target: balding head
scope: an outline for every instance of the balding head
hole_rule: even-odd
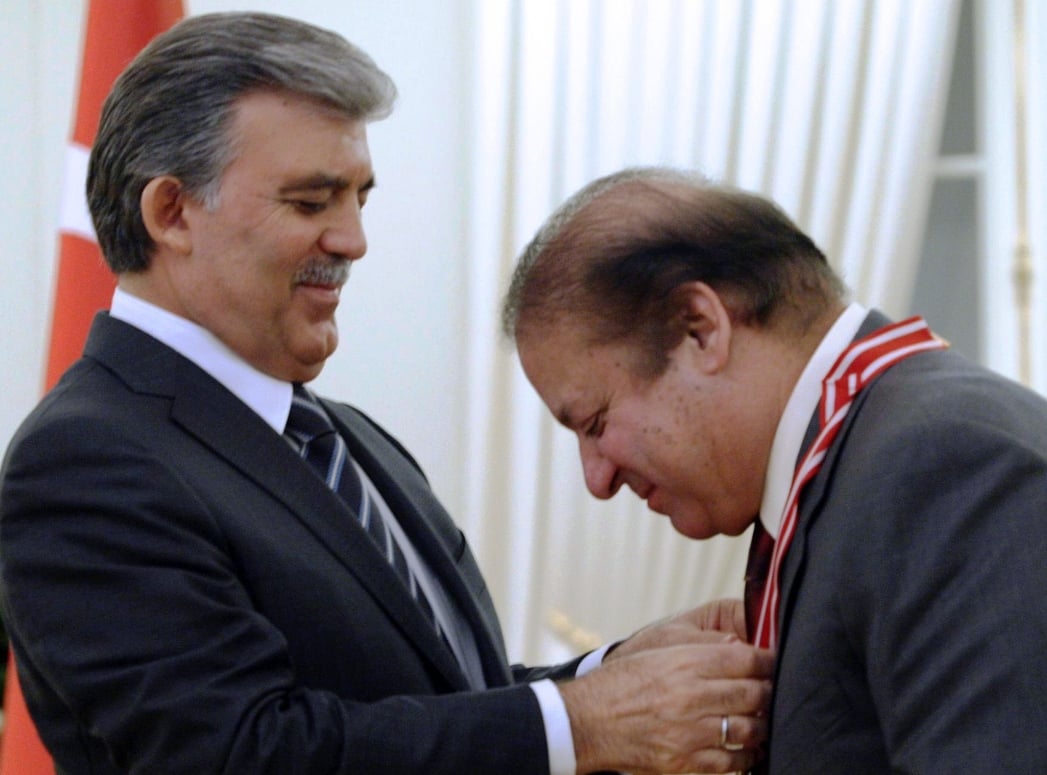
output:
[[[707,284],[721,295],[734,323],[803,335],[811,325],[839,307],[844,290],[819,249],[774,203],[753,194],[713,184],[698,175],[665,168],[633,168],[596,180],[575,194],[552,214],[521,255],[503,306],[503,329],[515,341],[563,321],[585,327],[594,345],[622,342],[636,344],[638,370],[652,377],[665,369],[667,354],[686,333],[676,309],[676,289],[695,281]]]

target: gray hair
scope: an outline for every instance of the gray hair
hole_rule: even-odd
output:
[[[90,156],[87,183],[88,203],[101,249],[111,269],[117,273],[147,270],[154,245],[143,224],[140,208],[141,193],[150,180],[168,174],[181,180],[187,194],[213,206],[223,173],[237,152],[230,132],[237,100],[251,92],[270,90],[297,95],[353,120],[369,121],[384,118],[391,112],[397,91],[393,82],[368,55],[336,33],[287,17],[256,13],[216,13],[189,17],[154,39],[120,75],[104,104],[96,141]]]
[[[701,281],[720,292],[734,321],[759,327],[780,323],[801,332],[846,294],[843,285],[815,244],[774,203],[755,194],[712,183],[697,173],[661,167],[629,168],[591,182],[554,211],[520,255],[502,306],[502,328],[507,337],[517,340],[550,324],[579,323],[593,345],[627,342],[637,343],[637,372],[654,377],[666,368],[669,353],[685,334],[676,311],[676,290],[685,283]]]

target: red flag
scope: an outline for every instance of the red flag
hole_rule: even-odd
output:
[[[116,281],[101,258],[86,209],[84,189],[88,153],[95,137],[103,102],[117,76],[152,38],[172,25],[183,16],[182,0],[89,0],[79,96],[72,141],[67,151],[66,177],[60,228],[60,246],[49,355],[45,385],[48,390],[69,365],[80,355],[90,323],[96,311],[108,307]]]
[[[49,389],[80,354],[94,313],[108,306],[116,281],[101,257],[86,208],[84,189],[89,149],[94,140],[103,102],[117,76],[149,41],[184,16],[183,0],[89,0],[83,51],[78,103],[72,140],[68,149],[61,214],[58,264],[45,388]],[[13,660],[9,657],[4,702],[4,730],[0,755],[0,775],[54,775],[54,767],[29,718],[15,674]]]

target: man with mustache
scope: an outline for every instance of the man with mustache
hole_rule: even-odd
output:
[[[751,766],[764,736],[772,654],[746,645],[738,605],[715,604],[648,628],[610,649],[552,668],[509,666],[493,606],[466,541],[434,497],[411,456],[375,423],[349,406],[317,398],[308,388],[338,344],[335,314],[351,263],[366,253],[361,213],[374,185],[366,125],[390,111],[395,87],[366,55],[335,34],[292,20],[257,13],[191,17],[155,40],[123,73],[106,102],[88,173],[88,198],[100,245],[119,282],[110,311],[97,317],[83,355],[16,433],[5,461],[0,507],[3,606],[28,707],[62,774],[448,773],[544,775],[617,768],[650,772],[731,771]]]

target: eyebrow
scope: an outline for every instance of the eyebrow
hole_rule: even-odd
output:
[[[327,190],[340,191],[350,188],[352,182],[344,177],[333,176],[322,173],[316,173],[307,176],[295,179],[280,187],[279,191],[280,195],[306,191]],[[361,193],[369,191],[376,186],[375,176],[371,176],[359,189]]]

